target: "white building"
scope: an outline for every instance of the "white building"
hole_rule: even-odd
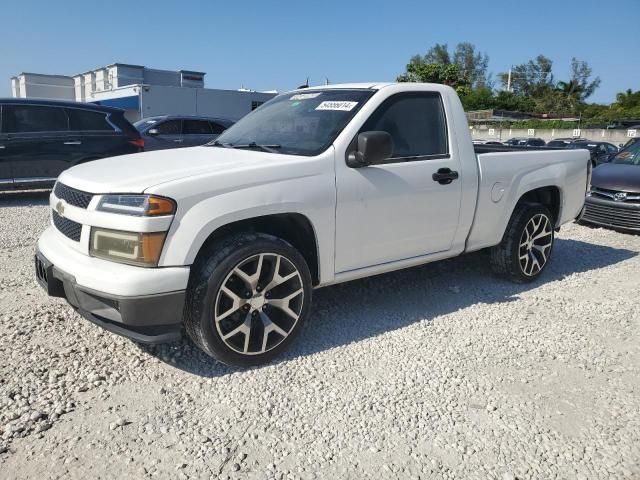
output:
[[[132,122],[144,117],[169,114],[182,114],[214,116],[237,120],[274,96],[276,92],[258,92],[244,89],[234,90],[210,89],[204,88],[204,80],[205,72],[182,70],[176,71],[152,69],[142,66],[116,63],[108,66],[71,76],[23,73],[11,79],[13,96],[20,98],[43,98],[95,103],[122,108],[126,111],[125,116]]]

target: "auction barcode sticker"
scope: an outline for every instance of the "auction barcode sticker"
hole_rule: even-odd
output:
[[[347,101],[322,101],[314,110],[323,110],[344,111],[351,111],[359,102]]]

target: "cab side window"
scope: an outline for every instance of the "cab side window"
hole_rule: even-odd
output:
[[[67,114],[63,108],[55,107],[28,105],[7,105],[3,108],[6,131],[8,133],[56,132],[66,132],[69,128],[69,122]]]
[[[432,158],[441,158],[449,154],[445,114],[441,96],[434,92],[415,92],[395,95],[384,101],[365,123],[360,131],[384,131],[390,134],[393,140],[394,147],[391,162],[396,158],[400,161],[417,160]]]

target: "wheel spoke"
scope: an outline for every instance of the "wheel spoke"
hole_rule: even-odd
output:
[[[222,292],[231,299],[233,303],[231,307],[222,314],[217,314],[217,309],[216,312],[215,319],[219,322],[230,315],[238,310],[247,303],[246,300],[241,298],[224,285],[221,289]]]
[[[526,253],[526,254],[520,257],[520,261],[522,265],[522,261],[524,260],[524,264],[522,267],[524,272],[527,273],[528,269],[529,261],[529,252]]]
[[[251,328],[251,316],[249,313],[246,317],[243,323],[242,323],[237,327],[226,334],[222,336],[223,340],[226,340],[238,334],[238,333],[242,333],[248,338],[250,334]]]
[[[259,254],[258,261],[256,271],[254,274],[250,275],[243,271],[240,266],[236,267],[233,271],[236,275],[242,279],[251,290],[255,290],[262,272],[262,267],[264,258],[264,254]]]
[[[288,336],[288,333],[271,320],[271,319],[265,312],[260,312],[260,317],[262,321],[264,329],[263,334],[262,351],[266,351],[268,339],[270,333],[275,332],[284,338]]]
[[[284,298],[276,299],[271,298],[267,300],[267,303],[281,310],[287,314],[291,317],[296,320],[298,319],[299,315],[294,312],[290,307],[290,301],[294,298],[299,295],[303,292],[302,287]]]
[[[542,255],[543,259],[543,263],[546,263],[547,257],[547,250],[550,248],[551,244],[544,246],[533,245],[533,247],[532,248],[539,252]]]
[[[282,284],[299,275],[296,270],[284,276],[280,275],[281,257],[277,256],[271,281],[265,286],[264,291],[267,292],[272,289]]]

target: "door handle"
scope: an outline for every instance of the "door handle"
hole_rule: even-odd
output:
[[[5,149],[6,147],[4,145],[0,145],[0,149]]]
[[[83,143],[80,141],[66,141],[65,140],[64,145],[80,145]]]
[[[442,168],[432,175],[433,180],[441,184],[442,185],[446,185],[450,184],[454,180],[459,179],[459,173],[448,168]]]
[[[181,139],[176,139],[172,141],[175,143],[183,143],[183,140]]]

